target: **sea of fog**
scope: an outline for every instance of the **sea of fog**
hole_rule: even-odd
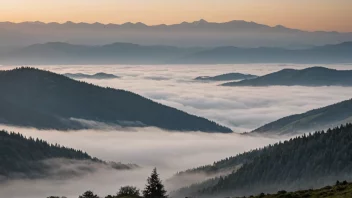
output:
[[[120,76],[119,79],[102,80],[82,79],[85,81],[99,85],[128,90],[166,105],[174,107],[196,115],[208,118],[231,128],[236,132],[250,131],[262,125],[288,115],[299,113],[345,100],[351,98],[352,88],[346,87],[304,87],[300,86],[286,87],[277,86],[269,87],[227,87],[217,86],[222,82],[199,82],[192,80],[198,76],[211,76],[231,72],[235,72],[262,75],[286,68],[302,69],[316,65],[245,64],[247,65],[143,65],[75,66],[32,66],[58,73],[80,73],[91,74],[103,72]],[[109,161],[117,161],[125,163],[134,163],[143,167],[133,171],[121,171],[101,170],[81,178],[66,180],[41,180],[29,181],[23,180],[10,182],[0,185],[0,197],[37,198],[57,195],[75,198],[86,190],[93,190],[102,196],[115,193],[121,185],[135,185],[143,189],[146,180],[153,167],[157,167],[164,181],[178,171],[206,164],[210,164],[214,161],[269,144],[281,140],[273,137],[249,137],[236,134],[210,134],[195,132],[169,132],[154,128],[132,128],[119,131],[108,129],[102,131],[88,130],[73,132],[50,131],[4,126],[0,126],[1,129],[19,132],[27,136],[37,137],[55,143],[86,151],[91,155]],[[352,65],[319,65],[326,67],[340,69],[352,69]],[[12,69],[14,66],[0,66],[0,69]],[[171,191],[174,186],[165,186]]]

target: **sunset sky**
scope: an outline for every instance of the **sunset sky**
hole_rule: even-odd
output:
[[[241,20],[252,21],[273,26],[279,24],[289,27],[307,30],[324,30],[329,31],[352,32],[352,0],[0,0],[0,17],[1,21],[8,21],[17,22],[28,21],[61,22],[71,21],[78,22],[96,22],[109,23],[142,22],[150,25],[157,24],[170,24],[179,23],[183,21],[192,21],[203,19],[213,22],[223,22],[233,20]]]

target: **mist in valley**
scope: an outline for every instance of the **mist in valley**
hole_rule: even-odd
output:
[[[81,176],[68,179],[62,178],[27,180],[14,180],[0,184],[0,197],[33,198],[45,197],[53,195],[75,197],[87,190],[91,190],[100,195],[115,194],[120,186],[133,185],[143,189],[147,178],[153,168],[157,167],[161,177],[169,191],[192,184],[187,182],[200,182],[210,177],[202,174],[192,176],[186,181],[182,181],[178,184],[168,184],[167,180],[177,172],[204,165],[211,164],[215,161],[286,139],[291,137],[270,137],[248,136],[236,134],[242,132],[248,132],[267,123],[288,115],[299,113],[349,99],[352,87],[303,87],[299,86],[287,87],[276,86],[270,87],[221,87],[219,82],[201,82],[192,80],[199,76],[210,76],[232,72],[237,72],[258,75],[262,75],[286,68],[306,68],[314,65],[281,65],[277,64],[265,65],[214,65],[204,66],[198,65],[190,67],[186,65],[130,66],[119,65],[109,66],[33,66],[61,74],[68,73],[77,73],[92,74],[103,72],[116,75],[122,77],[117,79],[79,79],[87,82],[106,87],[129,90],[163,104],[212,120],[229,127],[236,132],[232,134],[212,134],[197,132],[189,132],[167,131],[151,127],[137,128],[128,128],[109,126],[82,120],[80,121],[96,125],[96,130],[65,131],[43,130],[2,125],[0,129],[17,132],[29,137],[39,138],[54,144],[57,143],[64,146],[82,150],[94,157],[107,161],[137,164],[140,168],[129,170],[115,170],[99,167],[92,171]],[[352,65],[323,65],[327,67],[341,69],[351,69]],[[0,66],[0,69],[11,69],[15,66]]]

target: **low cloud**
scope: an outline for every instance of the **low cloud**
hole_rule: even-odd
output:
[[[141,168],[125,171],[113,170],[94,166],[95,170],[81,177],[70,178],[66,180],[48,179],[42,179],[30,181],[26,180],[16,180],[0,185],[0,197],[7,197],[7,195],[11,195],[17,198],[32,198],[45,197],[51,195],[60,195],[75,198],[85,190],[93,190],[101,195],[114,194],[121,185],[135,185],[142,189],[153,167],[157,167],[162,179],[165,181],[177,172],[187,169],[207,164],[211,164],[215,161],[246,151],[279,141],[275,138],[252,137],[235,134],[213,134],[194,132],[170,132],[155,128],[133,128],[126,130],[84,130],[72,132],[51,131],[22,128],[18,128],[6,126],[0,126],[0,128],[21,133],[28,137],[33,137],[43,139],[51,143],[57,143],[69,147],[82,150],[93,156],[106,161],[113,161],[125,163],[139,164]],[[165,182],[169,191],[179,187],[179,184],[169,184]],[[65,163],[58,167],[66,167]],[[202,180],[205,178],[195,178],[196,179]]]
[[[67,180],[37,180],[33,181],[21,180],[13,181],[0,185],[0,197],[32,198],[45,197],[52,195],[60,195],[75,198],[86,190],[93,190],[102,196],[115,193],[121,185],[135,185],[143,189],[146,180],[153,167],[158,167],[160,175],[164,181],[177,172],[203,165],[210,164],[215,161],[279,141],[277,138],[248,137],[235,134],[208,134],[193,132],[171,132],[149,127],[145,128],[118,128],[82,120],[85,124],[101,127],[94,130],[84,130],[76,132],[66,132],[50,131],[2,126],[1,128],[22,133],[26,135],[40,138],[48,141],[88,152],[92,156],[108,161],[115,161],[140,165],[143,168],[132,171],[112,171],[101,169],[83,177]],[[214,65],[204,66],[200,65],[144,66],[118,66],[114,65],[97,67],[93,66],[39,66],[41,68],[59,73],[95,73],[102,72],[114,74],[123,77],[119,79],[101,80],[87,79],[88,82],[102,86],[128,90],[134,92],[158,102],[183,110],[189,113],[208,118],[231,128],[237,132],[250,131],[262,125],[288,115],[300,113],[351,98],[352,87],[282,87],[278,86],[270,87],[219,87],[217,82],[202,83],[192,80],[198,76],[211,76],[221,73],[237,72],[257,75],[261,75],[287,68],[297,68],[301,69],[314,65],[282,65],[262,64],[260,65]],[[349,65],[322,65],[330,68],[345,69]],[[167,78],[170,80],[155,80],[147,77]],[[171,191],[177,186],[165,186]],[[9,69],[14,67],[1,66],[0,69]]]

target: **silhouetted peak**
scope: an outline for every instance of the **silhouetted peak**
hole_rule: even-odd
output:
[[[195,23],[200,24],[207,24],[208,22],[206,20],[202,19],[198,20],[200,21],[195,21]]]

